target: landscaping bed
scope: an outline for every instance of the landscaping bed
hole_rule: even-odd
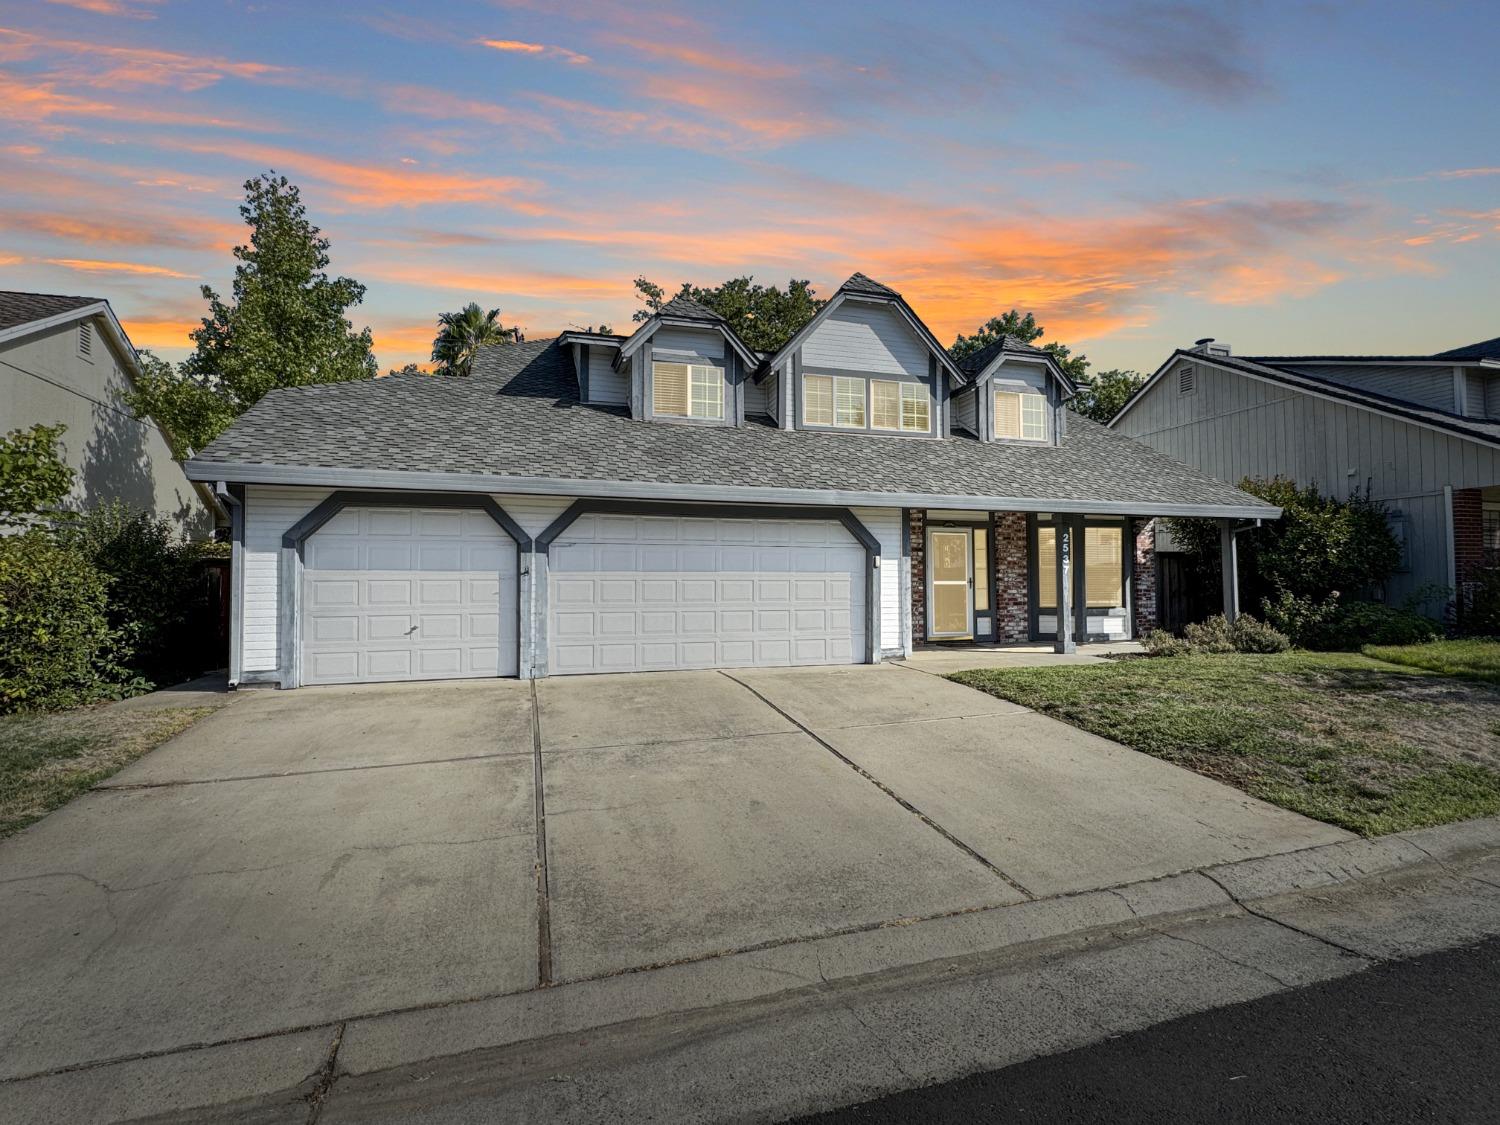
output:
[[[1271,655],[1202,655],[1126,661],[1101,665],[965,671],[950,678],[1242,789],[1252,796],[1365,835],[1376,835],[1500,813],[1500,689],[1353,654],[1291,652]]]
[[[103,705],[47,714],[29,714],[0,717],[0,839],[15,833],[114,773],[216,709],[212,707],[171,707],[149,708]]]

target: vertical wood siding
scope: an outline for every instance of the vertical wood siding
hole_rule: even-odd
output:
[[[1117,430],[1224,481],[1236,482],[1246,477],[1286,476],[1342,499],[1368,485],[1372,496],[1408,519],[1411,569],[1392,579],[1387,600],[1398,601],[1422,585],[1447,582],[1449,548],[1443,488],[1483,487],[1500,483],[1500,449],[1366,410],[1199,364],[1196,393],[1179,396],[1174,372],[1160,380],[1118,424]]]
[[[624,373],[613,371],[612,362],[618,351],[614,348],[594,347],[589,349],[589,402],[624,406],[628,402],[629,390],[628,378]]]

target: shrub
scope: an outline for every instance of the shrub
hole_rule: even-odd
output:
[[[1268,624],[1260,621],[1249,615],[1240,615],[1230,628],[1230,635],[1235,651],[1246,653],[1275,653],[1284,652],[1291,648],[1291,641],[1287,635]]]
[[[1216,615],[1200,623],[1189,624],[1184,628],[1183,638],[1189,651],[1195,653],[1219,654],[1234,652],[1235,648],[1231,626],[1223,615]]]
[[[1174,656],[1185,655],[1189,651],[1186,642],[1166,630],[1156,629],[1146,634],[1142,639],[1142,645],[1147,654],[1154,656]]]
[[[59,542],[77,551],[109,579],[108,623],[130,645],[130,668],[156,685],[178,681],[201,670],[192,665],[201,647],[189,631],[199,587],[198,548],[180,539],[169,522],[115,501],[85,512],[58,529]]]
[[[1303,647],[1310,647],[1308,639],[1330,626],[1340,609],[1339,594],[1335,591],[1325,598],[1317,599],[1284,591],[1275,597],[1262,601],[1262,609],[1266,619],[1272,626],[1289,637],[1292,642]]]
[[[1482,569],[1474,575],[1472,584],[1466,587],[1463,602],[1459,616],[1459,623],[1464,633],[1473,636],[1500,636],[1500,568],[1491,567]]]
[[[65,708],[122,695],[129,675],[120,667],[121,637],[110,625],[107,614],[109,581],[83,554],[57,542],[47,531],[36,529],[0,539],[0,712]]]
[[[1405,645],[1422,643],[1442,637],[1439,624],[1413,610],[1366,602],[1341,602],[1336,594],[1321,602],[1287,596],[1266,604],[1267,616],[1284,630],[1298,646],[1318,651],[1359,651],[1363,645]]]
[[[1187,625],[1182,639],[1160,630],[1149,633],[1143,639],[1142,644],[1148,654],[1156,656],[1175,656],[1191,654],[1262,653],[1284,652],[1291,647],[1289,639],[1279,631],[1247,615],[1241,615],[1232,625],[1221,614],[1200,623]]]

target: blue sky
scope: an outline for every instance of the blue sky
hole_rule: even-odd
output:
[[[1245,352],[1428,352],[1500,334],[1500,77],[1500,9],[1491,4],[761,4],[741,6],[517,2],[336,5],[210,0],[33,0],[0,4],[0,287],[108,296],[137,344],[178,359],[203,308],[197,285],[228,286],[242,180],[270,167],[290,176],[333,243],[333,268],[368,285],[355,322],[372,326],[383,367],[426,358],[436,314],[473,298],[537,337],[574,325],[629,322],[635,276],[710,284],[747,271],[768,282],[806,276],[825,294],[856,269],[900,289],[944,340],[1009,307],[1035,311],[1049,334],[1086,351],[1097,367],[1153,368],[1171,348],[1211,334]]]

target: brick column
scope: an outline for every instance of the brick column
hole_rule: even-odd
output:
[[[992,555],[995,580],[995,598],[994,613],[996,641],[1003,644],[1024,642],[1030,640],[1027,522],[1025,514],[1016,512],[995,513]]]
[[[914,647],[926,643],[925,601],[926,597],[925,574],[925,510],[912,508],[909,512],[909,540],[911,581],[911,638]]]
[[[1132,600],[1134,636],[1139,639],[1158,627],[1157,612],[1157,580],[1155,550],[1155,528],[1153,519],[1135,519],[1131,524],[1134,541]]]
[[[1454,572],[1457,584],[1456,605],[1461,620],[1469,603],[1478,574],[1484,564],[1482,490],[1477,488],[1453,490],[1453,524]]]

